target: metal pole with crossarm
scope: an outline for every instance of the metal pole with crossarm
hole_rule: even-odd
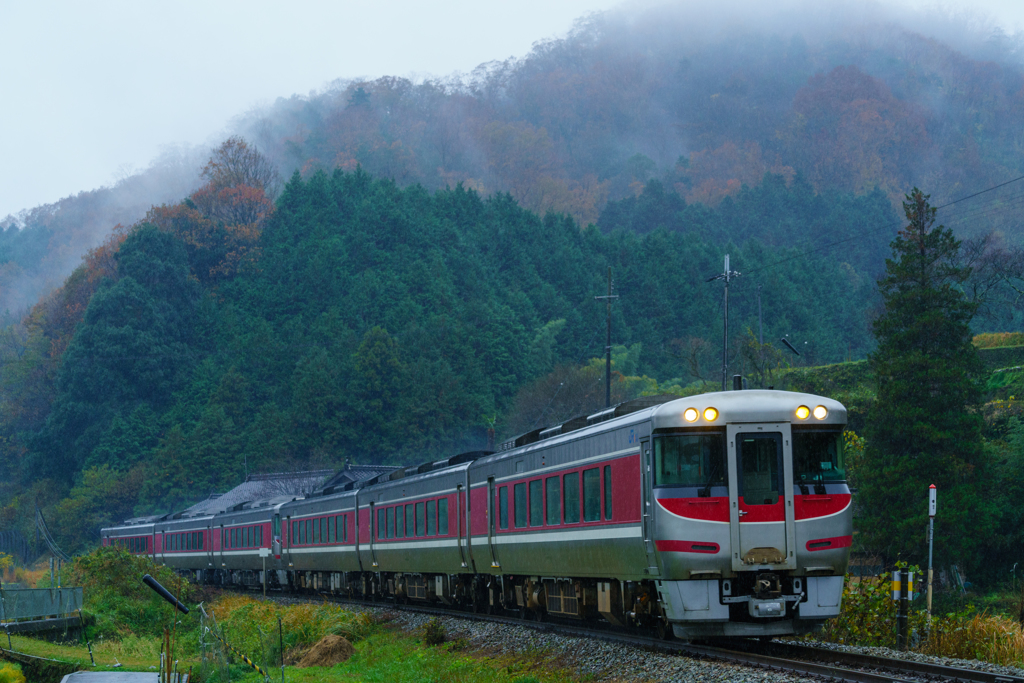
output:
[[[595,300],[606,300],[607,330],[606,345],[605,349],[606,355],[605,389],[606,389],[606,407],[610,407],[610,379],[611,357],[611,318],[610,314],[612,301],[619,298],[618,295],[612,295],[612,282],[611,267],[608,267],[608,287],[606,296],[594,296]]]
[[[724,272],[706,280],[708,282],[719,280],[724,280],[724,316],[723,339],[722,378],[722,391],[727,391],[728,367],[728,350],[729,288],[730,280],[735,277],[739,277],[741,273],[730,270],[730,260],[727,253],[724,258]]]

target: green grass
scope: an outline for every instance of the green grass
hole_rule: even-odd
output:
[[[435,681],[439,683],[555,683],[580,681],[578,677],[546,659],[541,653],[513,658],[485,656],[480,653],[463,650],[458,642],[432,647],[426,646],[420,636],[384,629],[365,638],[357,644],[355,654],[346,662],[327,669],[316,667],[304,668],[285,667],[285,681],[292,683],[320,683],[325,681],[379,683],[422,683]],[[262,678],[254,671],[246,672],[239,678],[234,677],[243,672],[238,666],[232,666],[232,680],[257,682]],[[280,677],[279,669],[275,669],[270,676],[274,681]]]

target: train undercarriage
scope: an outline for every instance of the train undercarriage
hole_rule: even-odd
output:
[[[768,573],[742,575],[730,580],[665,582],[583,578],[504,575],[302,571],[268,570],[265,577],[265,591],[281,594],[321,595],[386,604],[414,604],[496,615],[517,616],[526,620],[592,624],[599,623],[656,634],[662,638],[678,637],[686,639],[725,636],[768,637],[778,635],[809,633],[819,629],[828,615],[822,614],[820,619],[796,619],[797,604],[807,601],[808,579]],[[218,569],[214,570],[183,570],[179,572],[196,583],[257,591],[264,590],[264,571]],[[705,591],[702,598],[708,609],[705,619],[698,613],[680,614],[680,599],[684,606],[693,606],[695,592]],[[669,594],[674,590],[685,593],[680,597]]]

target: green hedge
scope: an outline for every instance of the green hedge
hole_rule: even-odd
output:
[[[979,355],[988,371],[1012,367],[1024,366],[1024,346],[1014,346],[1012,347],[1003,347],[983,349],[978,349]]]

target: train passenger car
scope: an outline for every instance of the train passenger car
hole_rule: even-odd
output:
[[[116,546],[124,548],[133,554],[154,556],[155,543],[154,524],[150,518],[140,518],[127,520],[120,526],[101,530],[101,545],[106,546]]]
[[[509,440],[495,453],[472,453],[385,474],[275,505],[257,503],[205,519],[158,522],[155,558],[205,581],[340,593],[351,596],[444,603],[532,617],[603,621],[682,637],[767,636],[808,632],[838,613],[852,534],[851,497],[845,481],[842,434],[847,412],[839,402],[809,394],[753,390],[642,399]],[[163,550],[164,534],[193,534],[205,527],[211,533],[181,551]]]

